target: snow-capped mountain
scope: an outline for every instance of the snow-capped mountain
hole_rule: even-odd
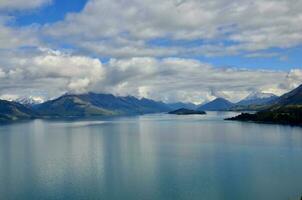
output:
[[[15,101],[24,105],[34,105],[39,104],[44,102],[44,99],[40,97],[36,97],[30,96],[28,97],[20,97],[14,100]]]
[[[271,93],[255,92],[253,92],[245,98],[236,104],[239,105],[245,105],[243,106],[252,105],[263,105],[268,103],[278,98],[279,97]]]

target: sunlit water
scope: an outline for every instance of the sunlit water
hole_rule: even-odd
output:
[[[276,200],[299,199],[302,195],[302,128],[296,127],[224,121],[224,117],[236,115],[232,113],[219,113],[211,112],[206,116],[176,116],[163,114],[85,121],[47,121],[37,120],[29,122],[0,126],[0,200],[30,199],[60,199],[149,200],[198,200],[241,200]]]

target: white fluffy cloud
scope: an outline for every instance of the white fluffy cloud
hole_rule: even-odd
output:
[[[24,46],[35,46],[39,44],[40,43],[37,37],[35,37],[35,29],[33,28],[12,28],[2,25],[0,19],[0,50],[3,49],[9,49],[16,48]]]
[[[11,26],[9,25],[14,24],[15,20],[14,14],[16,13],[20,14],[25,11],[36,9],[44,5],[50,4],[53,0],[0,0],[0,50],[6,50],[10,51],[12,49],[18,48],[26,46],[38,46],[42,43],[39,38],[40,30],[39,26],[35,25],[31,25],[23,27]]]
[[[5,67],[2,67],[1,71],[6,75],[1,84],[2,86],[2,92],[9,92],[32,91],[40,93],[49,93],[46,95],[54,96],[67,91],[74,92],[84,92],[93,87],[105,77],[105,71],[101,62],[97,59],[82,56],[72,55],[58,51],[54,51],[47,49],[39,49],[41,50],[30,55],[20,53],[11,58],[7,58]]]
[[[196,60],[173,58],[158,59],[147,57],[149,58],[139,58],[123,59],[119,60],[113,59],[108,63],[108,70],[107,89],[116,93],[125,95],[128,94],[134,94],[137,96],[143,96],[168,101],[178,101],[176,100],[199,102],[217,97],[225,97],[235,101],[240,99],[254,91],[261,91],[272,92],[279,95],[293,88],[302,82],[302,76],[296,75],[302,72],[302,70],[297,69],[290,72],[259,70],[254,70],[231,68],[216,68],[208,64]],[[289,87],[285,88],[281,85],[286,85]]]
[[[45,28],[46,33],[51,36],[61,38],[85,50],[115,57],[135,56],[174,56],[186,54],[232,54],[244,51],[253,51],[267,49],[273,47],[286,48],[301,44],[302,40],[302,27],[297,25],[302,23],[302,2],[294,0],[242,0],[238,1],[218,0],[209,1],[197,0],[143,0],[131,0],[127,1],[111,0],[90,0],[82,12],[68,15],[65,20],[54,25],[50,25]],[[167,38],[171,40],[183,40],[188,41],[199,40],[210,42],[193,48],[174,47],[168,46],[164,48],[155,47],[149,44],[148,39]],[[223,44],[228,41],[228,45]]]
[[[8,57],[5,63],[5,67],[0,68],[0,94],[7,95],[21,94],[22,97],[26,93],[35,96],[55,97],[67,91],[72,92],[81,93],[90,91],[111,93],[119,95],[134,95],[138,97],[147,97],[170,102],[177,101],[185,101],[200,102],[218,97],[225,97],[231,100],[235,101],[240,99],[254,91],[261,91],[272,92],[276,94],[281,94],[295,87],[302,82],[301,69],[294,69],[289,72],[261,70],[253,70],[233,68],[217,68],[205,63],[193,59],[165,58],[159,59],[151,57],[140,57],[120,59],[112,59],[107,63],[103,63],[98,59],[85,56],[74,55],[48,49],[41,49],[37,52],[35,51],[30,55],[20,53],[12,57]]]
[[[188,101],[199,102],[221,96],[236,101],[254,91],[272,92],[276,94],[281,94],[295,87],[302,82],[302,70],[298,68],[287,71],[261,70],[256,70],[236,68],[222,68],[188,58],[203,55],[213,56],[226,54],[233,55],[240,54],[251,59],[261,57],[280,57],[279,53],[264,51],[273,47],[284,48],[293,47],[302,43],[302,16],[302,1],[292,0],[242,0],[238,1],[222,0],[205,1],[201,0],[89,0],[83,10],[78,13],[68,13],[64,20],[52,24],[40,25],[32,25],[23,27],[9,26],[14,18],[11,13],[37,8],[51,2],[51,0],[0,0],[0,96],[22,96],[29,95],[36,96],[53,97],[66,92],[85,92],[90,91],[114,93],[113,94],[142,96],[167,101]],[[71,53],[62,52],[60,47],[67,45],[72,47]],[[108,63],[102,63],[97,57],[109,57]],[[159,45],[162,40],[167,43]],[[50,49],[60,49],[55,51]],[[179,57],[188,57],[184,59]]]

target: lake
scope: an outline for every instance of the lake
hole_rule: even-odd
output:
[[[210,112],[204,116],[178,116],[163,114],[110,118],[104,119],[64,121],[49,121],[39,120],[0,126],[0,200],[39,199],[64,199],[145,200],[248,200],[278,200],[299,199],[302,195],[302,128],[289,126],[260,124],[230,121],[226,121],[222,119],[238,114],[229,112]]]

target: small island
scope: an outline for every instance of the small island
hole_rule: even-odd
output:
[[[204,111],[193,110],[189,109],[181,108],[182,109],[178,109],[170,112],[168,114],[183,115],[204,115],[207,113]]]

